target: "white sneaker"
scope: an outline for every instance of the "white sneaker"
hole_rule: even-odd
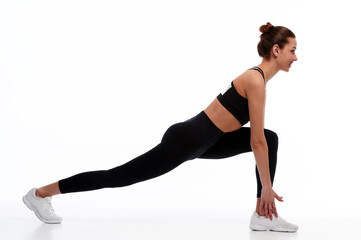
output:
[[[279,215],[277,219],[273,213],[272,220],[272,221],[264,216],[260,216],[257,212],[254,212],[251,218],[250,227],[252,230],[259,231],[265,231],[270,230],[268,231],[287,232],[295,232],[298,230],[298,226],[295,225],[290,223],[283,219],[282,219]]]
[[[54,213],[54,210],[51,204],[51,197],[40,198],[35,195],[36,188],[32,188],[22,199],[26,206],[35,213],[39,220],[46,223],[50,223],[54,224],[62,222],[62,218],[58,216]]]

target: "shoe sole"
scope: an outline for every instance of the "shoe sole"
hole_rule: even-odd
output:
[[[30,210],[34,212],[37,218],[41,221],[48,224],[58,224],[62,222],[60,221],[47,221],[41,218],[41,216],[37,213],[38,212],[34,210],[31,204],[26,198],[25,195],[22,199],[24,203]]]
[[[297,231],[298,230],[293,230],[277,229],[270,229],[263,227],[265,226],[255,225],[250,225],[250,229],[254,231],[267,231],[282,232],[286,232],[293,233]]]
[[[250,229],[256,231],[267,231],[268,229],[263,226],[257,225],[250,225]]]

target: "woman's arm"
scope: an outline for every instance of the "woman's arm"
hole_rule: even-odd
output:
[[[251,147],[254,154],[259,173],[261,179],[262,187],[272,187],[271,182],[269,170],[268,155],[268,147],[264,133],[264,126],[265,104],[266,99],[265,92],[265,86],[263,80],[264,79],[256,78],[250,80],[246,90],[248,100],[250,121],[251,129]]]
[[[271,221],[272,219],[272,214],[273,212],[277,218],[278,216],[274,200],[275,196],[278,200],[282,201],[282,198],[277,195],[272,189],[272,187],[269,169],[268,148],[267,142],[264,133],[264,126],[265,104],[266,99],[264,82],[262,78],[257,76],[251,79],[246,87],[245,91],[247,95],[248,100],[250,121],[251,129],[251,147],[255,157],[256,162],[262,185],[262,191],[261,196],[260,209],[261,213],[265,213],[266,217],[270,216]]]

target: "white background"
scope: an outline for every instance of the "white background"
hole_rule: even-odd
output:
[[[80,172],[112,168],[128,161],[158,144],[165,130],[174,123],[186,120],[199,113],[243,71],[262,62],[256,48],[260,33],[258,28],[269,20],[274,26],[286,26],[296,34],[298,44],[296,53],[298,58],[288,73],[280,72],[267,85],[267,98],[265,127],[277,132],[279,137],[279,156],[274,189],[286,201],[277,204],[279,213],[289,219],[328,217],[340,219],[360,219],[360,159],[359,148],[360,124],[359,105],[361,98],[359,93],[360,19],[356,1],[223,1],[184,0],[180,1],[87,1],[12,1],[0,1],[0,159],[1,163],[0,186],[0,210],[17,209],[28,215],[20,199],[31,187],[39,187]],[[161,177],[121,189],[109,189],[54,197],[55,210],[64,217],[68,215],[94,217],[94,213],[105,218],[127,213],[131,216],[153,215],[160,216],[200,216],[233,217],[244,216],[248,219],[256,205],[255,163],[252,152],[223,160],[194,160]],[[5,216],[9,219],[13,215],[9,210]]]

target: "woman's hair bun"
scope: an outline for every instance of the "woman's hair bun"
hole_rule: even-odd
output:
[[[273,30],[274,26],[269,22],[268,21],[266,25],[262,25],[259,29],[261,33],[262,31],[262,34],[265,33],[271,32]]]

